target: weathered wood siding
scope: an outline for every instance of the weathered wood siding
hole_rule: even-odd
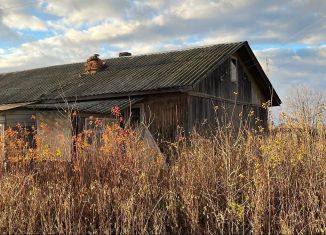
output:
[[[176,136],[178,126],[183,127],[186,131],[188,127],[187,124],[188,113],[187,96],[184,94],[178,93],[180,94],[173,94],[157,95],[149,96],[142,102],[144,106],[145,122],[150,123],[151,121],[150,130],[154,137],[155,138],[162,138],[171,140]]]
[[[232,57],[237,59],[237,82],[231,82],[230,62],[231,58],[228,59],[216,68],[207,73],[205,78],[194,86],[194,92],[189,92],[188,105],[189,112],[188,125],[190,127],[204,123],[207,123],[204,125],[214,127],[217,123],[215,122],[224,123],[231,121],[234,126],[239,126],[246,120],[250,110],[254,112],[254,117],[251,118],[251,126],[254,119],[258,117],[261,121],[260,124],[265,127],[267,126],[267,110],[261,108],[261,104],[265,101],[263,94],[256,83],[254,78],[246,67],[245,63],[239,55],[237,53]]]
[[[250,78],[250,76],[246,70],[243,64],[238,57],[238,79],[236,93],[237,91],[237,100],[242,101],[240,102],[252,103],[252,81]]]
[[[215,69],[207,73],[205,78],[197,84],[193,89],[197,92],[212,95],[216,97],[220,97],[225,99],[241,101],[246,103],[251,104],[261,105],[261,103],[266,101],[261,91],[258,87],[256,82],[252,75],[248,70],[245,65],[245,63],[239,55],[235,54],[233,57],[237,59],[238,65],[237,78],[238,82],[232,82],[230,76],[230,59],[227,60]]]
[[[188,121],[187,125],[188,125],[190,132],[192,128],[196,126],[200,128],[204,125],[206,127],[213,127],[216,123],[217,111],[216,107],[218,107],[218,102],[215,100],[207,98],[191,96],[189,96],[188,99],[189,114],[188,115]]]
[[[246,61],[238,54],[233,55],[236,57],[239,63],[239,93],[239,100],[251,103],[259,106],[264,102],[266,102],[266,100],[253,75],[251,74],[245,64]],[[248,66],[252,66],[254,65],[250,62]],[[250,100],[248,100],[248,95],[250,98]]]
[[[231,99],[235,98],[233,92],[236,91],[236,84],[231,82],[230,78],[229,65],[229,60],[227,60],[217,68],[207,73],[205,78],[193,88],[195,91],[211,95],[218,97],[223,97],[227,99]]]
[[[267,127],[267,110],[260,107],[256,105],[252,105],[241,103],[236,104],[232,102],[228,101],[223,101],[217,98],[209,98],[201,97],[190,95],[188,98],[189,113],[188,120],[188,127],[196,127],[197,130],[203,129],[205,130],[214,128],[218,125],[226,125],[230,123],[236,128],[245,125],[252,127],[259,125],[263,127]],[[251,110],[252,112],[250,116]]]
[[[32,115],[35,115],[35,112],[31,110],[21,110],[17,109],[19,110],[10,110],[1,112],[0,116],[1,115],[5,121],[5,129],[6,129],[10,128],[8,127],[15,128],[18,123],[19,123],[26,127],[30,127],[36,124],[35,122],[36,121],[32,119]]]

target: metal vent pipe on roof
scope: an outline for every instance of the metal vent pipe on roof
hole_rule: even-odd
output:
[[[119,54],[119,58],[120,57],[132,56],[132,53],[128,52],[120,52]]]

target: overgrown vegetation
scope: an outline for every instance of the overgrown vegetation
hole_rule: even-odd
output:
[[[80,136],[76,141],[76,155],[73,162],[37,160],[42,153],[37,150],[23,151],[23,145],[18,141],[17,145],[12,145],[12,157],[20,160],[2,167],[0,179],[0,233],[69,233],[176,234],[198,234],[281,233],[285,234],[298,233],[326,233],[326,132],[323,120],[316,119],[318,124],[313,127],[299,119],[295,119],[284,114],[281,127],[272,127],[269,133],[244,126],[238,131],[233,130],[231,125],[221,125],[213,131],[210,137],[202,137],[195,130],[187,140],[180,134],[174,143],[170,144],[173,160],[170,165],[166,165],[164,157],[145,145],[137,132],[120,130],[119,125],[107,126],[102,137],[101,147],[95,146],[98,141],[89,142],[90,132]]]

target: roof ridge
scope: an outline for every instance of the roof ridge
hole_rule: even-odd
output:
[[[237,44],[243,44],[248,42],[246,41],[240,41],[236,42],[224,43],[210,44],[198,46],[193,46],[176,49],[161,51],[154,52],[148,53],[139,54],[130,56],[118,57],[114,57],[105,59],[103,60],[114,59],[127,58],[141,56],[153,55],[171,53],[176,52],[180,52],[189,50],[205,48],[216,46],[226,45]]]

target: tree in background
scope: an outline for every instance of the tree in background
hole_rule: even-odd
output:
[[[283,112],[282,113],[284,117],[289,118],[294,122],[300,125],[307,126],[315,128],[320,124],[325,124],[326,120],[326,92],[317,90],[305,85],[300,85],[294,87],[290,89],[282,107]]]

